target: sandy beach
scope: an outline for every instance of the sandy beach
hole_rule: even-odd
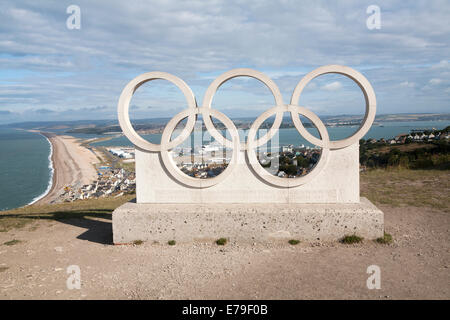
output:
[[[60,136],[53,133],[43,132],[39,132],[48,138],[52,145],[53,149],[52,159],[54,171],[52,188],[46,196],[35,203],[38,204],[45,204],[54,202],[63,193],[66,186],[73,188],[77,188],[83,185],[91,183],[96,179],[97,175],[94,165],[98,160],[96,156],[88,149],[82,146],[78,143],[76,138],[69,136]]]

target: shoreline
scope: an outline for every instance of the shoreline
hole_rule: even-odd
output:
[[[56,176],[58,169],[56,165],[55,166],[56,161],[55,156],[56,152],[55,151],[55,145],[52,141],[51,139],[52,135],[46,132],[36,131],[33,130],[32,132],[35,132],[45,137],[49,143],[51,147],[51,153],[49,156],[50,161],[52,170],[51,175],[51,179],[49,179],[49,183],[47,188],[45,192],[40,196],[38,196],[37,200],[36,198],[30,203],[27,206],[35,204],[41,204],[45,203],[46,199],[51,193],[55,191],[56,180]]]
[[[55,172],[54,161],[53,157],[54,153],[53,149],[54,149],[53,145],[49,138],[44,134],[43,133],[38,131],[37,133],[44,137],[47,141],[49,144],[50,148],[50,152],[48,157],[50,173],[50,178],[49,178],[46,190],[40,195],[36,196],[38,197],[33,198],[31,202],[24,206],[28,206],[36,203],[47,196],[49,194],[53,187],[55,182],[54,181]],[[31,131],[34,132],[36,131]]]
[[[51,145],[52,154],[51,155],[51,164],[53,169],[51,185],[45,193],[37,199],[32,201],[29,205],[39,205],[57,202],[61,194],[63,194],[66,188],[77,188],[83,185],[93,182],[97,177],[97,172],[94,167],[94,163],[98,163],[96,156],[88,149],[82,146],[78,143],[76,138],[69,136],[60,136],[54,133],[38,131],[31,132],[37,132],[46,137]]]

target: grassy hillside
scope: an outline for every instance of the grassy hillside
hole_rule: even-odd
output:
[[[85,218],[89,219],[102,218],[111,219],[111,214],[113,210],[124,203],[133,199],[136,195],[128,195],[116,198],[106,198],[82,200],[58,204],[40,205],[33,205],[7,211],[0,212],[0,232],[5,232],[15,228],[22,228],[37,220],[60,220],[74,218]]]
[[[450,212],[450,170],[415,170],[396,168],[394,169],[373,169],[362,173],[360,178],[361,186],[361,195],[366,197],[376,204],[385,204],[396,207],[399,206],[430,207]]]

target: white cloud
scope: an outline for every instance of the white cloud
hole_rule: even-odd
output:
[[[412,88],[416,86],[417,85],[413,82],[405,81],[400,83],[400,87],[408,88]]]
[[[428,82],[432,85],[436,85],[442,83],[442,79],[434,78],[432,79]]]
[[[125,84],[140,73],[156,70],[165,71],[177,75],[193,87],[197,100],[201,101],[203,92],[215,76],[231,68],[249,67],[265,72],[275,79],[288,102],[290,93],[304,74],[321,65],[332,64],[348,65],[364,73],[376,91],[379,109],[400,112],[427,110],[431,96],[436,110],[448,110],[448,94],[436,86],[427,91],[427,96],[407,102],[405,97],[410,90],[399,90],[399,83],[401,88],[422,87],[431,83],[429,79],[448,79],[450,26],[447,22],[450,8],[449,1],[414,2],[406,6],[399,0],[381,5],[382,28],[374,32],[366,28],[366,6],[357,1],[339,4],[316,2],[250,0],[245,2],[235,1],[135,1],[132,6],[122,1],[76,1],[81,9],[81,30],[69,30],[65,27],[67,2],[10,1],[4,0],[0,12],[0,94],[1,108],[12,110],[26,110],[31,105],[40,110],[57,108],[72,110],[100,105],[115,106],[119,95]],[[329,91],[348,88],[346,84],[317,85]],[[155,105],[151,100],[146,105]],[[308,88],[316,85],[313,81]]]
[[[327,84],[322,87],[324,90],[331,91],[335,91],[342,88],[342,86],[341,82],[338,81],[334,81],[334,82]]]
[[[433,68],[436,69],[448,69],[450,66],[450,64],[448,60],[442,60],[437,64],[433,65]]]

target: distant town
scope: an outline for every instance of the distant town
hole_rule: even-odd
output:
[[[43,131],[53,131],[56,133],[77,134],[75,133],[94,134],[113,134],[122,132],[116,120],[81,120],[77,121],[58,121],[13,123],[5,126],[26,129],[35,129]],[[380,114],[375,117],[374,125],[379,125],[383,122],[399,122],[422,121],[446,121],[450,120],[450,113],[443,114],[433,113],[412,113],[410,114]],[[170,118],[157,118],[153,119],[136,119],[132,120],[134,129],[141,134],[148,134],[161,133]],[[326,126],[332,127],[341,126],[359,126],[363,119],[363,115],[325,115],[320,117]],[[248,129],[256,117],[248,117],[246,118],[233,118],[233,121],[238,129]],[[281,128],[292,128],[294,125],[290,116],[284,116],[282,123]],[[269,129],[274,121],[269,119],[261,125],[261,129]],[[215,122],[216,128],[220,130],[226,129],[221,122]],[[311,123],[305,121],[304,125],[311,128]],[[184,120],[178,125],[182,126],[186,120]]]
[[[77,200],[106,197],[112,196],[119,197],[125,194],[134,193],[136,188],[135,173],[124,169],[113,169],[107,166],[100,166],[98,169],[98,178],[94,183],[82,186],[81,188],[73,189],[69,186],[66,187],[59,200],[63,202],[71,202]]]
[[[440,130],[430,130],[424,131],[416,130],[412,130],[412,132],[408,134],[401,134],[391,139],[387,139],[382,138],[378,140],[374,139],[368,139],[367,141],[370,143],[376,143],[399,144],[403,144],[413,142],[426,142],[426,141],[430,142],[440,140],[445,140],[449,139],[448,126],[446,129]]]

